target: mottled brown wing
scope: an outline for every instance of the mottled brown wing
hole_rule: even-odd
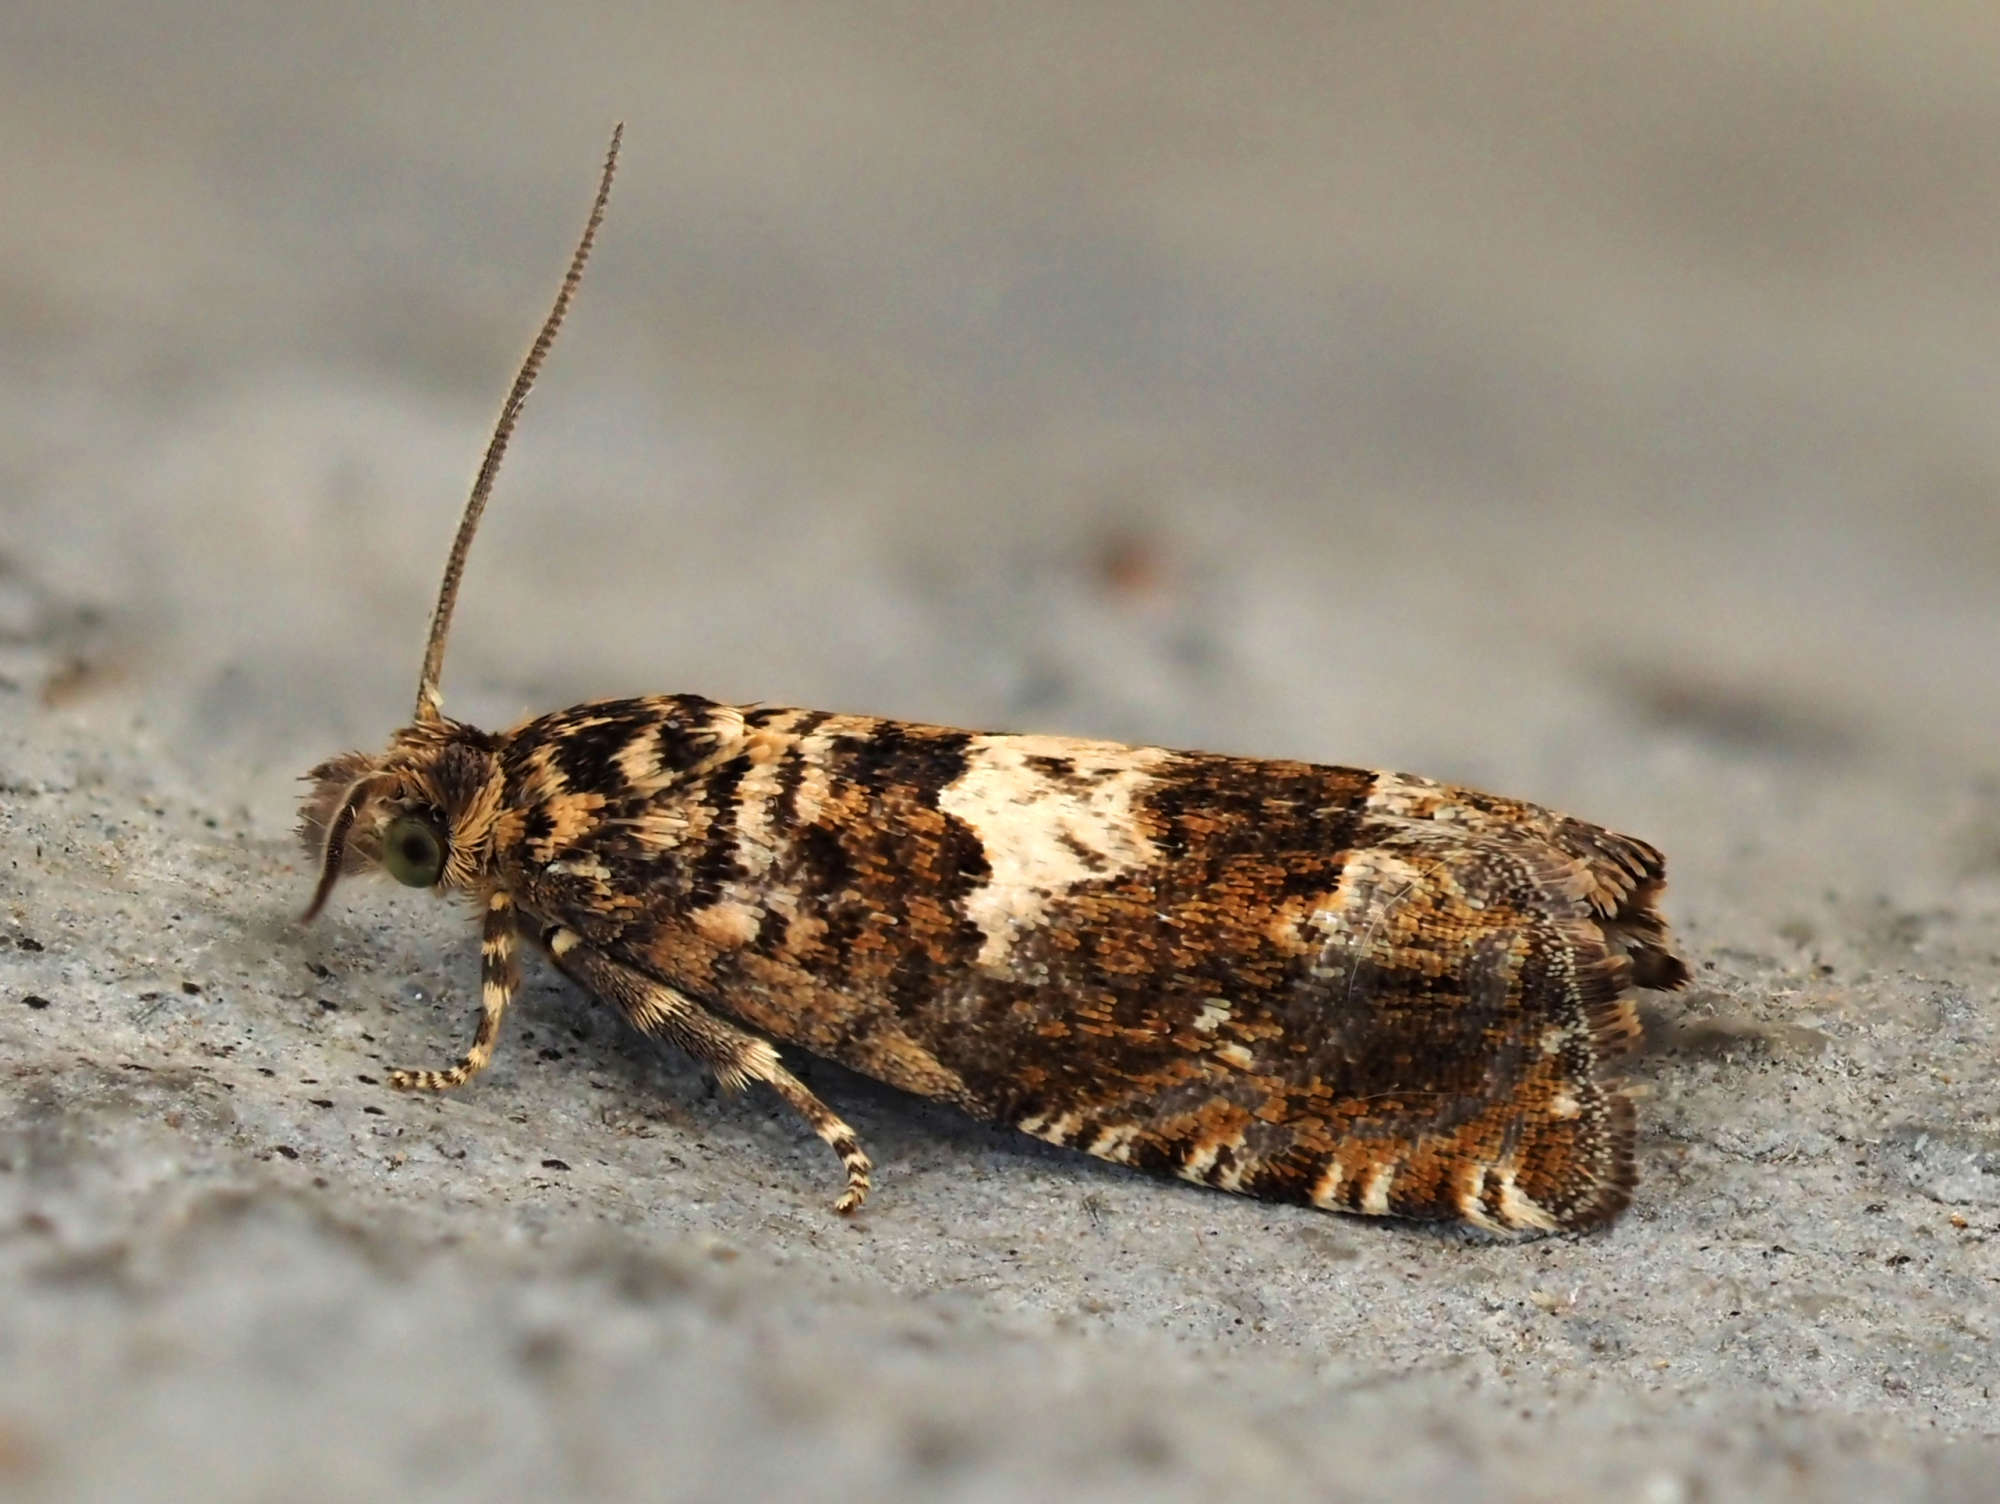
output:
[[[691,697],[579,708],[589,727],[531,723],[509,755],[527,808],[538,766],[573,787],[612,791],[524,833],[513,886],[532,914],[575,928],[614,957],[770,1035],[895,1085],[1101,1157],[1263,1197],[1506,1228],[1589,1226],[1622,1208],[1632,1182],[1631,1114],[1606,1066],[1637,1034],[1627,989],[1682,979],[1655,910],[1662,863],[1650,846],[1540,809],[1399,775],[1044,737],[998,736],[814,712],[720,707]]]

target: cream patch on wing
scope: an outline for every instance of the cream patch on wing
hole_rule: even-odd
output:
[[[1446,803],[1450,790],[1436,781],[1414,775],[1384,771],[1374,774],[1374,785],[1364,805],[1369,812],[1406,818],[1429,819]]]
[[[762,923],[763,911],[755,905],[732,898],[726,898],[692,911],[689,917],[697,931],[720,949],[733,950],[750,944],[755,941]]]
[[[967,825],[981,843],[991,877],[964,898],[967,915],[986,937],[978,958],[982,966],[1003,969],[1017,934],[1039,924],[1049,905],[1075,886],[1112,879],[1157,861],[1157,847],[1139,826],[1137,800],[1154,781],[1152,769],[1173,755],[1166,751],[1051,736],[975,736],[965,750],[966,769],[938,794],[938,809]]]
[[[696,769],[670,765],[662,759],[663,748],[658,728],[650,725],[638,731],[616,756],[616,766],[628,782],[631,792],[648,798],[696,775]],[[709,743],[701,758],[703,764],[732,753],[743,739],[745,731],[743,712],[733,706],[711,706],[699,735]]]
[[[819,823],[833,805],[834,783],[827,766],[829,756],[836,745],[844,741],[865,741],[881,723],[866,718],[832,716],[796,741],[795,755],[803,768],[793,800],[791,827],[802,829]]]
[[[580,842],[597,827],[604,800],[595,792],[563,791],[541,801],[540,807],[548,823],[547,835],[529,846],[530,859],[541,862],[552,860],[557,852]]]
[[[1430,876],[1426,869],[1394,852],[1379,848],[1351,853],[1334,892],[1325,896],[1306,918],[1305,930],[1313,952],[1310,974],[1318,978],[1353,977],[1357,965],[1364,960],[1379,961],[1396,934],[1394,909],[1423,885]]]
[[[791,730],[811,713],[793,709],[746,736],[740,751],[748,766],[737,787],[735,856],[740,869],[752,881],[762,877],[775,862],[780,834],[776,820],[787,756],[794,753],[797,740]]]

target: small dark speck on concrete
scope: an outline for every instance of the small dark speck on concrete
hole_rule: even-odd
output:
[[[288,1160],[296,1160],[299,1156],[298,1151],[289,1145],[275,1145],[274,1152]]]
[[[180,984],[182,993],[189,996],[196,996],[201,994],[203,989],[200,983],[185,980]]]
[[[331,1099],[321,1098],[309,1099],[310,1105],[323,1109],[330,1109],[335,1105]]]
[[[321,998],[316,1000],[319,1008],[325,1011],[337,1011],[338,1005],[329,999]]]
[[[379,1106],[367,1105],[361,1109],[365,1115],[380,1116],[385,1116],[385,1110]]]
[[[333,974],[329,968],[318,962],[307,962],[307,968],[316,977],[323,980],[330,979]]]
[[[23,951],[37,953],[44,951],[45,947],[40,941],[28,936],[21,936],[16,939],[15,944]]]
[[[47,998],[33,994],[28,994],[21,999],[25,1005],[31,1009],[39,1011],[50,1007],[50,1002]]]
[[[360,1082],[371,1086],[380,1084],[377,1078],[364,1074],[357,1073],[356,1079]]]
[[[568,1171],[572,1168],[568,1163],[558,1158],[544,1158],[541,1162],[542,1168],[558,1171]]]

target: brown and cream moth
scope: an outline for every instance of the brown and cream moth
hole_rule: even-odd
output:
[[[395,1073],[402,1089],[455,1088],[486,1067],[516,983],[516,937],[524,932],[576,983],[712,1068],[726,1086],[767,1083],[842,1157],[845,1212],[865,1200],[872,1165],[848,1126],[784,1067],[773,1041],[826,1057],[883,1082],[1095,1156],[1249,1195],[1373,1215],[1457,1220],[1491,1230],[1578,1230],[1606,1222],[1627,1204],[1634,1182],[1633,1111],[1613,1067],[1638,1036],[1632,989],[1681,987],[1687,976],[1658,911],[1664,863],[1651,845],[1539,807],[1406,775],[1044,736],[987,734],[852,715],[664,696],[587,703],[490,734],[444,716],[437,684],[466,551],[524,400],[576,288],[607,200],[620,138],[614,133],[590,216],[556,301],[506,399],[451,552],[429,634],[413,719],[378,756],[347,752],[311,770],[300,832],[320,867],[310,920],[344,872],[379,866],[403,883],[471,896],[484,918],[481,1014],[471,1051],[450,1069]]]

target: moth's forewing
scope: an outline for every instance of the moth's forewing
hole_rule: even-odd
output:
[[[1629,1113],[1603,1067],[1619,1044],[1628,974],[1605,920],[1642,879],[1649,849],[1530,807],[1364,771],[1183,753],[1061,738],[1008,736],[676,697],[589,705],[530,723],[508,736],[509,803],[522,810],[500,859],[524,908],[762,1032],[901,1087],[1102,1157],[1271,1198],[1508,1226],[1583,1225],[1616,1211],[1631,1180]]]

